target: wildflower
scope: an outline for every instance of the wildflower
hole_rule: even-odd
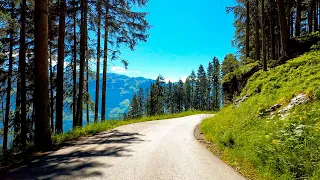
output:
[[[272,143],[275,144],[279,144],[280,142],[280,140],[273,140]]]

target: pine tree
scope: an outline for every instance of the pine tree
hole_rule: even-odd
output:
[[[77,116],[76,118],[77,112],[76,113],[77,108],[77,71],[77,18],[77,4],[75,0],[72,2],[74,3],[73,6],[73,127],[76,127],[77,121]]]
[[[102,91],[102,106],[101,119],[102,123],[106,118],[106,100],[107,82],[107,72],[108,54],[108,50],[109,32],[109,22],[110,24],[109,17],[109,0],[107,0],[105,6],[106,11],[105,14],[105,21],[104,28],[105,26],[104,39],[104,51],[103,68],[103,72]]]
[[[200,110],[204,110],[206,109],[207,101],[207,91],[208,93],[207,80],[206,73],[204,69],[203,65],[200,65],[198,69],[197,78],[198,78],[196,84],[196,108]]]
[[[221,73],[220,64],[218,58],[214,57],[212,62],[213,66],[213,88],[212,86],[213,94],[213,108],[214,110],[218,110],[220,109],[221,99],[222,99],[221,94]]]
[[[26,115],[26,69],[25,71],[26,63],[25,64],[26,56],[26,9],[27,3],[26,5],[26,0],[22,0],[21,7],[21,16],[20,21],[21,25],[20,32],[20,38],[19,63],[19,81],[18,79],[19,84],[18,85],[20,89],[20,97],[19,102],[20,112],[21,132],[20,139],[21,137],[21,142],[22,146],[26,146],[27,128]]]
[[[224,59],[223,63],[222,64],[222,74],[223,76],[231,72],[234,72],[239,66],[239,62],[234,55],[230,54],[227,54]]]
[[[48,0],[35,0],[35,54],[35,95],[34,93],[35,101],[35,110],[36,115],[35,128],[35,146],[39,149],[45,149],[50,148],[52,143],[51,140],[50,124],[49,115],[49,100],[48,93],[49,95],[48,86],[48,60],[47,56],[48,46]]]
[[[136,93],[134,93],[133,97],[130,103],[130,109],[128,115],[129,117],[133,119],[136,118],[140,117],[140,113],[139,100]]]
[[[62,133],[63,131],[63,104],[64,98],[63,96],[64,92],[63,88],[64,76],[64,66],[65,46],[65,22],[66,6],[66,2],[65,0],[61,0],[59,6],[60,6],[59,11],[60,16],[59,23],[59,28],[58,49],[58,55],[57,76],[57,83],[56,81],[57,86],[56,105],[56,133]]]
[[[207,79],[208,86],[207,101],[207,110],[211,110],[213,109],[212,106],[212,102],[213,104],[212,99],[213,79],[214,71],[213,73],[214,69],[213,65],[210,61],[207,69],[207,77],[208,81]]]
[[[169,80],[166,90],[166,112],[171,113],[175,112],[174,111],[174,94],[173,83]]]
[[[139,104],[138,108],[139,107],[138,115],[139,117],[143,116],[144,112],[144,106],[145,108],[144,101],[144,93],[142,88],[140,86],[138,93],[137,92],[137,97]]]
[[[285,7],[284,0],[277,0],[279,14],[280,24],[281,35],[282,51],[282,55],[285,56],[287,55],[287,50],[288,46],[289,36],[288,26],[286,20],[285,11]]]
[[[255,18],[255,58],[256,60],[260,60],[260,36],[259,31],[260,27],[259,18]],[[255,14],[258,15],[259,15],[259,1],[257,0],[255,0],[254,9],[255,7]]]
[[[191,89],[191,103],[190,107],[191,109],[195,109],[196,108],[195,104],[196,98],[195,100],[196,96],[196,78],[197,78],[195,73],[192,69],[191,75],[189,76]]]
[[[145,114],[148,116],[152,115],[151,114],[151,96],[149,88],[147,88],[146,91],[145,106]],[[151,87],[150,88],[151,90]]]
[[[5,116],[3,122],[4,126],[3,127],[3,152],[6,152],[8,148],[8,137],[10,116],[11,95],[12,83],[13,59],[13,55],[14,37],[14,24],[13,22],[15,5],[14,2],[11,2],[11,6],[10,15],[11,17],[8,30],[9,38],[9,63],[7,79],[7,88],[6,92],[7,94],[6,99]]]
[[[175,98],[176,96],[177,112],[181,113],[179,112],[181,112],[185,109],[184,107],[185,103],[184,105],[185,100],[184,85],[183,81],[180,79],[176,86],[176,93]]]
[[[250,2],[249,0],[245,0],[247,1],[246,4],[246,57],[248,58],[250,55],[250,40],[249,42],[250,38]]]
[[[266,50],[266,34],[265,30],[266,32],[265,23],[265,13],[264,9],[265,5],[264,0],[261,0],[261,15],[262,13],[261,17],[262,33],[262,54],[263,70],[266,71],[267,71],[267,67]]]
[[[99,101],[100,83],[100,63],[101,51],[100,47],[101,35],[101,7],[102,9],[101,0],[97,1],[96,10],[98,12],[97,21],[97,62],[96,67],[97,65],[96,72],[96,85],[95,104],[95,108],[94,123],[98,123],[98,117]]]
[[[190,78],[188,77],[185,82],[185,88],[184,86],[185,92],[185,109],[187,112],[190,108],[191,110],[192,104],[192,89],[191,85]]]
[[[104,54],[103,76],[102,95],[102,108],[101,119],[103,120],[105,119],[106,101],[106,95],[107,83],[106,85],[107,76],[106,69],[107,71],[108,50],[109,52],[108,43],[111,42],[117,47],[121,45],[128,46],[132,51],[140,40],[145,42],[148,37],[147,31],[150,27],[146,18],[147,13],[141,12],[136,12],[132,10],[132,5],[136,5],[141,7],[146,5],[147,1],[123,0],[125,1],[111,1],[107,0],[106,3],[105,33]],[[113,59],[118,51],[118,50],[114,51],[110,59]],[[122,61],[125,66],[127,66],[127,61]]]

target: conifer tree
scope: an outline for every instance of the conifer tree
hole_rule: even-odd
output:
[[[184,86],[185,84],[184,90],[185,88],[185,109],[187,112],[190,108],[191,110],[192,104],[192,92],[190,79],[189,76],[186,80]]]
[[[139,104],[138,108],[139,106],[138,116],[141,116],[139,117],[143,116],[144,112],[145,105],[144,100],[144,93],[142,88],[140,86],[138,93],[137,92],[137,97]]]
[[[221,92],[221,73],[220,64],[218,58],[214,57],[212,62],[213,66],[213,85],[212,89],[213,99],[213,109],[215,110],[219,110],[220,108],[221,101],[222,97]]]
[[[190,95],[191,93],[190,97],[191,95],[191,103],[190,107],[191,109],[195,109],[196,108],[195,104],[196,98],[195,100],[196,96],[196,78],[197,78],[195,73],[192,69],[191,75],[189,76],[190,82],[190,86],[191,90]]]
[[[63,97],[64,92],[63,88],[64,76],[64,67],[65,47],[65,26],[66,2],[65,0],[61,0],[59,6],[59,16],[60,14],[59,21],[59,28],[58,49],[58,55],[57,76],[57,83],[56,81],[57,86],[56,105],[56,133],[62,133],[63,131],[63,107],[64,95]]]
[[[212,110],[212,103],[213,105],[212,98],[213,81],[214,69],[213,65],[210,61],[207,69],[207,80],[208,78],[207,82],[208,86],[207,101],[207,110]]]
[[[140,117],[141,116],[139,110],[140,112],[139,104],[139,100],[136,93],[134,93],[133,97],[130,103],[130,109],[128,115],[129,117],[133,119],[136,118]]]
[[[166,111],[170,113],[173,113],[174,111],[174,100],[173,83],[169,80],[167,87],[166,94]]]
[[[35,62],[35,112],[36,116],[35,127],[35,146],[39,149],[43,149],[50,148],[52,143],[51,140],[50,124],[49,115],[49,104],[48,77],[48,59],[47,57],[48,49],[48,0],[35,0]]]
[[[175,93],[176,102],[177,112],[182,112],[184,109],[185,96],[184,89],[184,84],[182,80],[180,79],[176,86],[176,95]]]
[[[196,88],[196,108],[200,110],[204,110],[206,109],[207,101],[207,92],[208,94],[207,80],[206,73],[203,66],[204,65],[200,65],[198,69],[197,75]]]

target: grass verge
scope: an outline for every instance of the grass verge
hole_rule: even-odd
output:
[[[222,159],[232,166],[238,169],[251,179],[320,179],[320,73],[320,52],[312,52],[289,61],[285,64],[277,67],[266,72],[260,71],[254,74],[249,80],[241,95],[249,95],[250,97],[237,108],[232,105],[225,107],[213,117],[206,119],[201,123],[200,128],[209,142],[215,143],[222,154]],[[265,113],[265,110],[276,104],[282,104],[282,107],[286,106],[292,98],[300,93],[304,93],[308,95],[312,101],[306,104],[293,108],[288,117],[282,120],[277,116],[273,118]]]

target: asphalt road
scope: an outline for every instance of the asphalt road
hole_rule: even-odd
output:
[[[105,132],[98,135],[75,142],[70,146],[65,147],[25,166],[15,169],[8,173],[6,179],[93,179],[128,180],[220,180],[235,180],[244,178],[216,157],[198,142],[194,137],[193,133],[195,126],[207,115],[196,115],[186,117],[167,120],[155,121],[133,124],[120,127],[108,132]]]

